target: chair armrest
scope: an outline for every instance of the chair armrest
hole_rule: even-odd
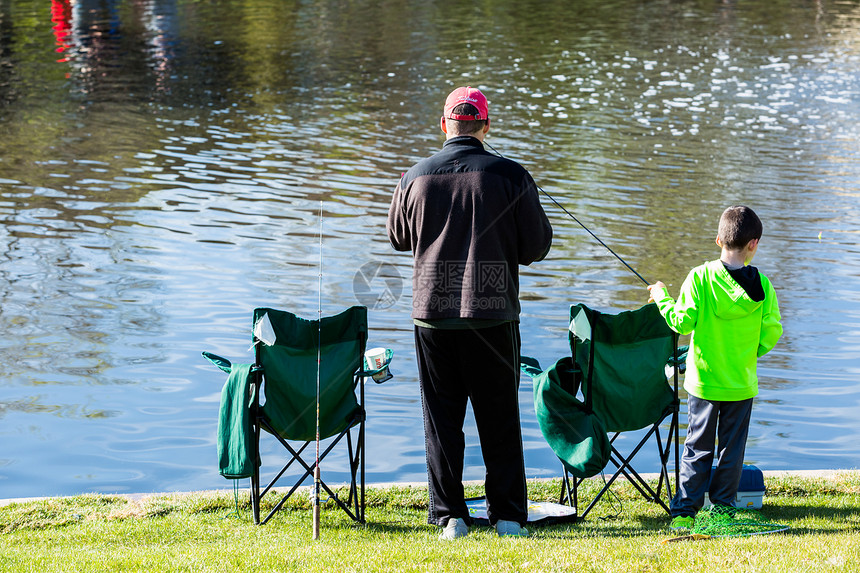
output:
[[[211,362],[223,371],[227,373],[231,373],[232,369],[232,363],[228,360],[224,358],[214,354],[204,351],[203,350],[202,354],[205,358]]]

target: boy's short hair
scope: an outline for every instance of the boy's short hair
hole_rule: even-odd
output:
[[[483,129],[487,120],[458,120],[450,118],[446,118],[446,124],[451,132],[455,135],[467,135],[476,133]],[[464,103],[456,106],[451,112],[457,115],[474,115],[478,114],[478,109],[470,103]]]
[[[743,248],[752,240],[761,238],[763,229],[762,222],[751,208],[741,205],[736,205],[727,208],[722,214],[719,223],[718,236],[723,246],[731,250],[738,250]]]

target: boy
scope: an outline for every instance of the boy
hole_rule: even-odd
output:
[[[725,210],[720,219],[716,243],[721,249],[720,259],[706,263],[690,271],[682,286],[677,302],[673,300],[662,282],[647,286],[650,296],[671,328],[682,335],[692,333],[684,387],[688,394],[688,426],[680,471],[680,487],[671,503],[672,529],[690,529],[695,515],[703,505],[706,490],[713,504],[731,506],[740,482],[753,399],[758,393],[756,369],[757,359],[772,349],[782,334],[777,298],[770,281],[750,264],[756,252],[762,232],[762,223],[750,207],[732,206]],[[716,439],[718,446],[716,468],[711,472]]]

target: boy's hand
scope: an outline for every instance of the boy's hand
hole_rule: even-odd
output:
[[[647,288],[649,292],[649,297],[648,302],[654,302],[653,295],[650,293],[652,293],[652,289],[658,288],[659,289],[666,289],[665,284],[660,281],[658,281],[652,285],[648,285]]]

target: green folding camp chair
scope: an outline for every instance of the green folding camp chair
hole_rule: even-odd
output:
[[[386,351],[384,364],[377,368],[367,368],[364,357],[368,331],[366,306],[354,306],[337,315],[315,320],[306,320],[288,312],[267,308],[254,309],[252,342],[255,350],[255,365],[232,365],[227,360],[208,353],[203,354],[223,370],[232,373],[222,392],[218,442],[221,474],[229,478],[251,477],[251,500],[255,524],[266,523],[315,471],[317,458],[307,459],[316,448],[304,453],[317,440],[317,399],[319,387],[319,405],[320,467],[337,446],[345,442],[349,482],[346,494],[339,494],[322,480],[320,486],[327,496],[354,520],[365,523],[365,434],[364,381],[368,376],[380,383],[390,378],[388,367],[392,357],[391,350]],[[278,441],[286,451],[286,458],[281,458],[266,485],[261,486],[261,458],[260,441],[264,430]],[[264,519],[260,519],[261,499],[286,479],[288,489]]]
[[[337,315],[316,320],[306,320],[288,312],[261,307],[254,310],[255,380],[254,427],[256,450],[258,454],[262,429],[274,436],[289,453],[289,457],[267,485],[261,488],[259,466],[252,476],[252,505],[256,524],[260,522],[260,501],[278,482],[293,463],[299,463],[301,473],[288,491],[262,521],[266,522],[315,471],[316,460],[303,460],[302,454],[316,439],[317,387],[319,383],[319,401],[320,439],[327,441],[320,453],[320,464],[338,444],[346,440],[350,482],[344,499],[323,481],[320,486],[336,504],[354,520],[365,523],[365,433],[364,380],[386,368],[391,359],[390,351],[383,368],[365,370],[363,360],[368,332],[366,307],[354,306]],[[259,398],[261,394],[265,399],[262,404]],[[290,441],[300,442],[295,447]]]
[[[618,478],[624,476],[646,499],[658,503],[668,512],[673,486],[668,466],[674,451],[674,489],[678,484],[679,449],[678,440],[678,373],[683,361],[682,349],[677,348],[678,337],[667,325],[654,304],[616,314],[604,314],[579,303],[570,308],[569,337],[571,356],[562,359],[544,372],[533,359],[523,358],[523,370],[533,376],[536,414],[543,434],[563,465],[564,471],[560,501],[576,508],[578,518],[584,518]],[[655,490],[633,467],[633,460],[650,440],[656,444],[656,456],[660,469],[659,479]],[[597,495],[580,512],[579,487],[584,479],[600,473],[610,463],[616,468]],[[619,435],[636,430],[645,432],[638,441],[623,454],[618,443]],[[666,366],[672,366],[672,385],[667,381]],[[661,426],[669,419],[669,428],[664,439]]]

